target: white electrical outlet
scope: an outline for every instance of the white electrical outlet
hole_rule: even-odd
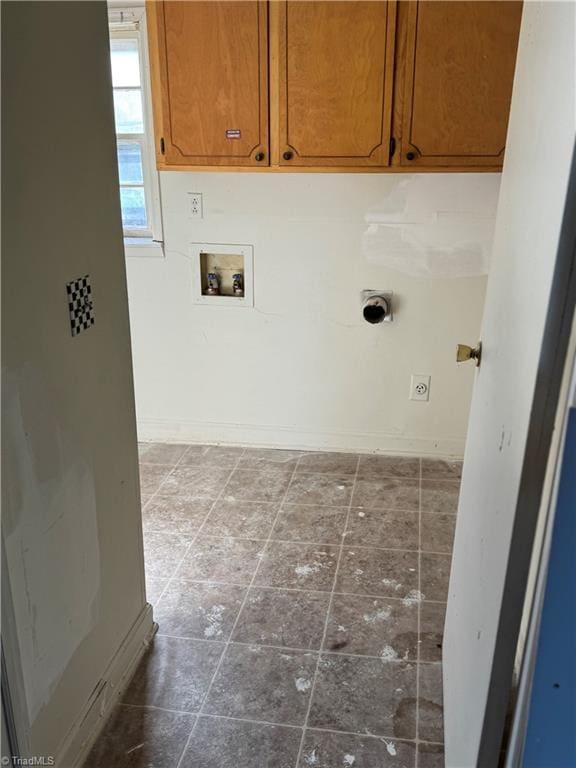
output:
[[[430,385],[430,375],[411,374],[410,394],[409,399],[417,401],[429,401]]]
[[[189,218],[202,219],[203,217],[203,208],[202,193],[188,193],[189,201]]]

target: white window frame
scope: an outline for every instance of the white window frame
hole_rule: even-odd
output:
[[[149,228],[145,230],[124,228],[125,251],[127,256],[163,256],[163,229],[159,175],[156,168],[149,61],[147,42],[146,14],[143,6],[122,7],[110,2],[109,7],[109,33],[111,39],[133,39],[138,43],[143,111],[144,134],[116,134],[118,140],[137,142],[141,147],[144,189]]]

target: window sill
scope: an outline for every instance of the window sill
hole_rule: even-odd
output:
[[[154,258],[165,258],[163,243],[146,238],[124,238],[125,255],[129,258],[135,257]]]

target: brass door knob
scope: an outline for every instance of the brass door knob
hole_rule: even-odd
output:
[[[479,366],[481,361],[482,343],[479,342],[475,349],[467,345],[458,344],[457,348],[456,361],[459,363],[472,359],[476,361],[476,366]]]

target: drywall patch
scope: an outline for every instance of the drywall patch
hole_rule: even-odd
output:
[[[46,403],[53,402],[49,385],[38,369],[27,364],[17,372],[6,373],[4,386],[5,408],[4,427],[14,470],[6,481],[3,529],[16,621],[26,700],[30,723],[34,722],[42,707],[48,703],[78,647],[92,631],[99,618],[100,558],[95,489],[93,474],[73,436],[66,430]]]
[[[501,174],[415,174],[406,177],[378,204],[370,208],[364,217],[368,226],[362,237],[362,252],[368,261],[414,277],[443,278],[455,278],[481,276],[488,273]]]

